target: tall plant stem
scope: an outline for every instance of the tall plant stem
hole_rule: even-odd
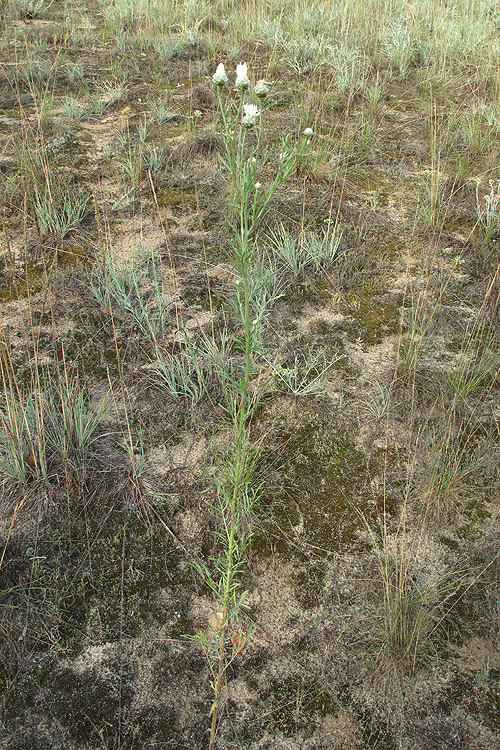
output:
[[[229,508],[230,512],[229,526],[230,532],[229,536],[223,598],[223,606],[221,622],[221,631],[218,649],[218,658],[217,677],[214,688],[215,699],[212,710],[212,717],[209,749],[213,750],[217,725],[217,720],[223,676],[225,669],[225,640],[228,622],[229,608],[234,572],[235,534],[237,526],[236,519],[236,509],[240,492],[242,469],[242,444],[237,435],[237,446],[235,473]]]
[[[222,101],[221,90],[223,84],[215,82],[223,126],[221,164],[228,174],[232,190],[230,226],[233,234],[231,261],[238,276],[234,298],[230,302],[237,326],[242,333],[238,343],[242,357],[229,371],[217,360],[216,367],[220,367],[226,410],[231,417],[233,448],[222,460],[222,479],[214,478],[217,489],[217,519],[222,525],[223,556],[213,559],[218,574],[214,577],[207,566],[197,565],[197,570],[213,591],[218,607],[219,635],[213,638],[204,633],[197,636],[204,648],[214,658],[212,687],[213,693],[209,750],[214,750],[219,717],[224,678],[232,657],[226,653],[226,638],[229,626],[237,617],[246,593],[240,593],[238,577],[251,533],[244,533],[243,523],[259,493],[250,475],[256,451],[251,449],[249,436],[250,424],[262,391],[252,392],[251,382],[258,361],[263,356],[262,327],[266,305],[259,297],[264,285],[258,270],[261,266],[257,244],[257,234],[276,191],[292,172],[306,152],[310,134],[306,130],[296,147],[291,147],[288,135],[282,138],[278,170],[272,182],[264,189],[257,179],[258,172],[268,160],[270,154],[261,150],[262,120],[257,129],[253,130],[256,123],[249,118],[248,108],[255,110],[255,118],[261,115],[256,106],[245,104],[250,92],[245,89],[237,101],[226,104]]]

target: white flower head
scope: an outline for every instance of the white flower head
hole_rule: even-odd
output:
[[[268,95],[269,89],[267,83],[262,79],[256,83],[254,90],[255,94],[258,98],[264,99]]]
[[[247,63],[241,63],[236,65],[236,79],[235,84],[236,88],[243,90],[247,89],[250,85],[250,81],[248,76]]]
[[[254,117],[255,118],[260,115],[260,112],[257,105],[249,103],[245,103],[244,106],[244,111],[246,116]]]
[[[303,135],[307,137],[307,138],[311,138],[314,134],[314,130],[313,132],[312,128],[308,127],[303,131]]]
[[[212,78],[214,84],[218,86],[223,86],[228,83],[228,78],[226,74],[224,64],[220,62]]]
[[[260,112],[257,105],[251,104],[244,104],[244,116],[242,121],[243,125],[247,128],[251,128],[255,126],[257,118],[260,114]]]
[[[258,190],[262,187],[262,186],[260,182],[256,182],[255,185],[255,189]]]

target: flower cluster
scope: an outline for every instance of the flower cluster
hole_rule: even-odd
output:
[[[243,104],[244,114],[242,120],[242,125],[247,129],[251,129],[256,126],[257,119],[260,115],[260,111],[257,105],[248,103]],[[235,88],[239,89],[242,93],[249,89],[251,84],[248,74],[248,68],[246,63],[239,63],[236,67],[236,71]],[[220,63],[212,77],[213,84],[218,87],[221,88],[228,83],[228,77],[225,70],[224,64]],[[261,79],[256,84],[254,90],[256,96],[262,100],[267,96],[269,90],[266,82]]]
[[[236,74],[235,87],[243,91],[247,90],[250,86],[250,80],[248,74],[248,70],[247,63],[239,63],[236,67]],[[222,87],[228,83],[228,77],[223,63],[219,63],[215,72],[211,78],[215,86]],[[267,83],[262,79],[255,84],[255,93],[257,97],[262,99],[266,97],[269,91]]]

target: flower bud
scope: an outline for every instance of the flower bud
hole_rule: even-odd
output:
[[[256,83],[254,90],[255,94],[258,98],[263,99],[268,95],[269,89],[265,81],[262,79]]]

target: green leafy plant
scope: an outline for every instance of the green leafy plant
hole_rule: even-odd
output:
[[[79,121],[85,120],[88,116],[88,111],[84,103],[80,100],[73,97],[68,96],[63,100],[62,105],[63,110],[66,115],[72,119]]]
[[[483,237],[481,247],[482,250],[486,249],[492,238],[500,227],[500,180],[489,180],[489,192],[482,196],[479,193],[480,180],[476,180],[476,211],[478,223],[482,228],[483,232]]]
[[[315,350],[309,350],[306,356],[302,358],[296,355],[290,366],[284,366],[278,363],[269,363],[273,372],[275,387],[297,396],[313,395],[324,391],[324,377],[329,369],[345,355],[327,357],[323,349]]]
[[[49,2],[46,0],[18,0],[17,7],[21,18],[31,20],[40,17],[41,12],[49,9],[53,3],[53,0]]]
[[[154,145],[148,147],[145,151],[143,155],[144,163],[147,169],[153,172],[157,172],[164,166],[165,160],[165,155],[164,150],[160,147]]]
[[[221,551],[208,562],[196,564],[196,569],[214,597],[215,615],[219,634],[215,638],[208,631],[196,637],[207,656],[212,674],[213,703],[211,711],[210,750],[214,747],[225,674],[233,657],[243,646],[249,634],[243,635],[237,621],[245,603],[246,593],[241,587],[240,579],[251,534],[250,516],[260,493],[260,486],[253,473],[259,449],[251,443],[249,432],[251,420],[262,394],[262,388],[252,388],[252,380],[258,373],[265,346],[264,322],[274,294],[265,292],[274,282],[275,274],[266,272],[259,254],[257,234],[275,193],[306,154],[312,133],[308,128],[297,145],[293,145],[288,135],[282,138],[277,172],[269,184],[263,185],[259,180],[260,171],[270,158],[269,152],[262,153],[261,144],[263,106],[269,89],[262,80],[255,85],[252,98],[251,84],[246,63],[237,66],[235,85],[240,94],[236,100],[223,101],[222,90],[229,81],[222,62],[213,76],[222,122],[221,140],[223,149],[221,164],[229,179],[231,198],[229,222],[232,230],[232,241],[229,256],[236,274],[235,292],[228,300],[237,333],[234,339],[234,348],[240,353],[227,368],[225,354],[225,333],[219,342],[214,339],[205,348],[219,377],[222,394],[221,403],[230,425],[229,448],[220,455],[212,478],[216,493],[216,502],[209,506],[217,525]],[[242,634],[232,642],[232,656],[228,656],[227,643],[230,632]]]
[[[150,115],[152,120],[161,125],[170,122],[177,120],[179,116],[178,112],[174,110],[164,102],[161,101],[152,103],[150,110]]]

